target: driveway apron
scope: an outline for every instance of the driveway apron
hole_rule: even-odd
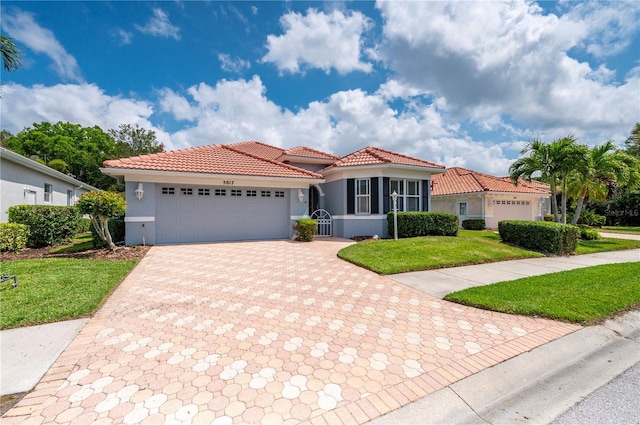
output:
[[[69,346],[35,388],[1,419],[3,423],[217,423],[365,423],[484,369],[579,329],[576,325],[484,311],[446,302],[338,259],[335,253],[352,242],[338,239],[320,239],[313,242],[270,241],[153,247]]]

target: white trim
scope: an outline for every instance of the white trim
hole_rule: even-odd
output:
[[[309,216],[305,214],[306,215],[298,216],[290,216],[290,220],[294,221],[305,218],[309,218]]]
[[[125,216],[124,221],[127,222],[154,222],[156,217],[152,216],[147,216],[133,217]]]
[[[246,187],[293,188],[308,189],[309,185],[325,183],[325,179],[311,177],[305,178],[239,175],[185,172],[127,169],[115,168],[99,168],[102,173],[115,177],[124,177],[126,181],[133,181],[149,183],[172,184],[185,184],[233,187],[233,186]],[[225,182],[233,182],[233,184],[225,184]]]
[[[332,219],[347,220],[377,220],[386,219],[388,215],[384,214],[371,214],[369,215],[336,215],[332,216]]]

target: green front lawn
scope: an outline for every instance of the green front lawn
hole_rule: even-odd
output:
[[[500,312],[542,317],[579,323],[590,324],[631,307],[640,306],[640,262],[628,263],[610,264],[567,271],[470,288],[447,295],[444,299],[462,304]]]
[[[93,240],[91,232],[75,236],[73,241],[69,244],[53,248],[48,252],[53,253],[75,253],[93,249]]]
[[[604,232],[614,233],[631,234],[636,234],[640,235],[640,227],[628,226],[602,226],[601,231]]]
[[[391,274],[412,271],[451,267],[533,257],[542,257],[541,253],[525,250],[502,243],[499,234],[488,231],[478,231],[460,230],[457,237],[435,236],[389,240],[367,241],[352,245],[339,251],[338,256],[343,259],[378,273],[383,274]]]
[[[11,288],[10,282],[3,282],[0,287],[0,329],[5,329],[53,322],[86,316],[95,312],[107,297],[137,263],[137,260],[107,260],[56,258],[21,260],[4,262],[0,267],[1,271],[18,276],[19,284],[16,288]]]
[[[339,251],[338,256],[347,261],[381,274],[389,274],[493,262],[532,257],[543,257],[542,253],[526,250],[502,243],[499,235],[495,232],[460,230],[457,237],[436,236],[388,240],[367,241],[352,245]],[[583,254],[616,250],[640,248],[640,241],[608,238],[592,241],[579,241],[577,254]]]

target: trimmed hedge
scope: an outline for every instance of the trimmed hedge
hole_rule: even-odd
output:
[[[597,230],[590,228],[589,227],[584,225],[579,225],[580,231],[580,239],[585,240],[600,240],[601,236]]]
[[[0,251],[10,251],[15,252],[26,247],[29,234],[29,228],[27,225],[15,223],[0,223]]]
[[[123,217],[110,218],[108,225],[111,236],[114,243],[121,243],[125,241],[125,223]],[[100,238],[93,225],[91,224],[90,229],[92,236],[92,242],[94,248],[103,248],[107,247],[107,243]]]
[[[574,254],[576,251],[580,230],[577,226],[563,224],[552,222],[538,222],[515,220],[505,220],[498,223],[499,234],[504,242],[511,243],[525,248],[557,255],[567,255]]]
[[[484,230],[486,225],[484,219],[467,219],[462,221],[462,228],[466,229],[467,230]]]
[[[398,237],[403,238],[425,236],[457,236],[459,220],[457,215],[437,212],[397,212],[398,233]],[[389,237],[394,238],[394,213],[390,211],[387,215],[388,231]]]
[[[36,248],[40,247],[51,246],[67,243],[75,237],[81,216],[78,210],[75,206],[57,206],[35,205],[19,205],[13,206],[8,209],[9,222],[23,224],[29,226],[30,234],[27,241],[27,246]]]
[[[297,236],[296,240],[305,242],[309,242],[313,240],[317,232],[317,221],[312,219],[305,218],[297,220],[295,227],[296,232],[297,230]]]
[[[91,220],[88,218],[81,218],[77,229],[77,233],[79,234],[86,233],[91,231],[92,225]]]

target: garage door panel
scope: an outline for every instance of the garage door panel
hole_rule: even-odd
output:
[[[191,195],[181,195],[181,189],[177,188],[173,194],[163,194],[163,189],[158,187],[156,219],[157,239],[159,243],[197,242],[287,238],[289,234],[289,206],[285,191],[278,190],[279,197],[275,197],[276,190],[268,189],[269,197],[263,196],[262,189],[242,188],[234,189],[243,196],[230,196],[231,190],[224,188],[209,187],[208,196],[198,196],[199,188],[194,187]],[[216,195],[223,192],[224,196]],[[250,193],[256,196],[246,196]]]

